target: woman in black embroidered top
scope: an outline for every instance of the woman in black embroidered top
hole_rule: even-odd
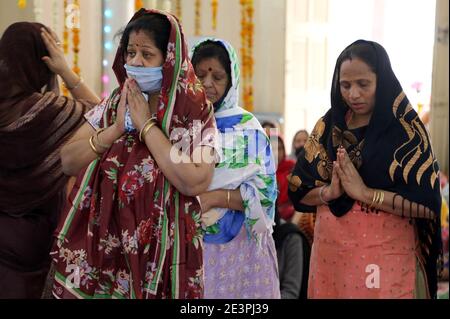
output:
[[[333,79],[331,95],[331,108],[317,123],[303,150],[299,155],[293,174],[289,176],[290,188],[289,194],[297,211],[316,211],[317,215],[311,259],[308,298],[428,298],[436,296],[438,263],[441,255],[441,243],[439,219],[441,200],[439,187],[438,166],[425,128],[403,92],[402,88],[391,67],[388,55],[382,46],[374,42],[358,40],[346,48],[338,58]]]

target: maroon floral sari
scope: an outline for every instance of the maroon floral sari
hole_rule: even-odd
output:
[[[202,235],[200,227],[200,205],[194,197],[184,196],[173,187],[161,172],[145,144],[140,143],[136,132],[123,135],[100,159],[93,161],[78,177],[57,230],[57,243],[53,254],[56,270],[53,294],[59,298],[203,298],[202,252]],[[171,31],[166,60],[163,66],[163,80],[158,111],[158,125],[168,137],[177,128],[188,129],[186,135],[177,138],[192,138],[208,129],[215,128],[213,113],[188,58],[188,51],[181,28],[175,17],[159,11],[143,9],[136,13],[131,21],[145,14],[154,13],[165,15],[171,23]],[[116,117],[116,111],[120,98],[120,89],[117,89],[105,103],[105,110],[100,126],[105,127],[112,125]],[[122,86],[126,76],[124,68],[124,48],[119,48],[113,67]],[[215,134],[210,134],[202,139],[202,145],[213,145]],[[195,119],[202,122],[201,131],[192,129]],[[171,142],[176,143],[175,137]]]

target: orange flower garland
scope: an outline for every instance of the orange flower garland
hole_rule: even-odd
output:
[[[135,11],[137,11],[142,8],[144,7],[143,0],[135,0]]]
[[[200,35],[201,23],[201,0],[195,0],[195,36],[199,36]]]
[[[68,20],[68,1],[64,0],[63,8],[64,12],[64,19],[63,38],[63,51],[66,56],[68,55],[69,49],[69,37]],[[63,85],[62,88],[62,92],[64,96],[68,96],[69,92],[65,85]]]
[[[73,65],[72,70],[80,77],[81,71],[79,66],[80,26],[80,7],[79,0],[73,0],[70,5],[67,0],[64,0],[63,7],[64,5],[64,18],[63,41],[63,46],[62,44],[63,51],[66,56],[69,54],[69,30],[72,30],[72,39]],[[64,96],[69,96],[69,91],[64,84],[62,87],[62,92]]]
[[[217,28],[217,16],[218,4],[218,0],[213,0],[211,1],[212,15],[212,27],[215,32]]]
[[[242,64],[241,68],[242,70],[243,100],[244,108],[249,111],[252,112],[254,108],[253,89],[253,83],[252,85],[253,76],[254,58],[253,60],[254,25],[253,21],[254,13],[254,5],[253,0],[240,0],[241,8],[241,56]]]
[[[27,5],[27,1],[25,0],[19,0],[18,3],[18,7],[21,9],[25,9]]]
[[[80,13],[79,0],[74,0],[73,2],[78,12],[74,15],[76,20],[75,22],[74,20],[74,26],[72,30],[73,36],[72,40],[73,42],[73,71],[78,75],[80,75],[79,60],[79,49],[80,39],[79,35],[80,29],[80,23],[79,19],[80,17]]]

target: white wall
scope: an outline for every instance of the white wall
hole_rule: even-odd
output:
[[[288,0],[286,15],[287,22],[286,41],[286,71],[285,86],[286,92],[285,121],[285,144],[289,153],[294,133],[301,129],[306,129],[310,132],[318,119],[329,107],[329,75],[333,73],[329,63],[329,45],[334,33],[329,23],[329,0]]]
[[[433,76],[433,86],[431,116],[431,141],[441,170],[448,175],[449,173],[449,138],[448,134],[449,128],[449,32],[449,0],[437,0],[436,17],[436,31],[434,51]]]
[[[425,109],[430,103],[432,72],[435,0],[288,0],[287,21],[286,99],[286,128],[285,133],[288,146],[296,130],[305,128],[311,131],[316,121],[330,108],[330,89],[335,63],[338,56],[346,46],[358,39],[374,40],[383,45],[389,54],[393,68],[413,106],[417,108],[419,102],[425,104]],[[424,84],[419,95],[411,86],[417,80]]]

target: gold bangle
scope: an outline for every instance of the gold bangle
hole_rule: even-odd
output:
[[[227,190],[227,208],[230,209],[231,208],[230,205],[230,198],[231,194],[230,196],[230,190]]]
[[[377,192],[378,191],[374,189],[374,191],[372,201],[370,205],[369,204],[369,209],[372,209],[376,200],[377,196],[378,196]]]
[[[145,136],[151,128],[155,125],[156,125],[156,122],[151,119],[146,122],[146,123],[143,127],[139,135],[139,140],[142,142],[144,142],[144,138]]]
[[[381,197],[381,193],[378,189],[377,191],[377,195],[376,200],[373,207],[375,209],[377,204],[378,204],[379,201]]]
[[[107,128],[101,128],[103,129],[99,129],[96,133],[95,135],[96,143],[97,145],[106,150],[107,149],[108,149],[112,146],[110,145],[106,145],[101,143],[99,139],[99,134],[103,132]]]
[[[380,191],[376,190],[374,190],[374,194],[373,197],[372,202],[369,207],[369,209],[374,209],[376,204],[379,205],[384,201],[384,193]]]
[[[377,203],[380,207],[381,206],[384,200],[384,193],[383,191],[379,191],[380,195],[380,197]]]
[[[93,141],[94,135],[92,135],[89,139],[89,143],[91,148],[95,154],[96,153],[99,157],[103,154],[100,152],[99,152],[95,146]]]
[[[147,120],[145,121],[142,127],[142,130],[141,131],[151,122],[156,120],[152,117],[154,116],[151,117]]]

